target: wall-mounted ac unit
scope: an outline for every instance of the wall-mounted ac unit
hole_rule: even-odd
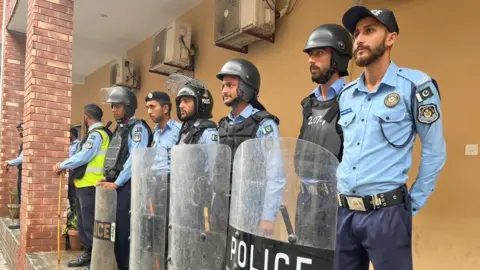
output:
[[[246,53],[246,47],[250,44],[259,40],[266,40],[273,41],[275,30],[275,0],[243,0],[239,1],[223,0],[215,0],[214,9],[215,9],[214,30],[214,35],[215,45],[221,47]]]
[[[168,76],[169,75],[176,72],[182,73],[190,71],[193,69],[191,61],[190,49],[191,45],[191,25],[178,20],[174,20],[163,29],[154,35],[153,40],[152,47],[150,71],[156,73]]]
[[[121,86],[128,87],[134,89],[140,89],[140,77],[137,70],[135,66],[132,62],[127,60],[123,58],[118,58],[113,61],[110,66],[110,86]]]

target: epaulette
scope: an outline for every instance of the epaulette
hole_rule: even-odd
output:
[[[423,72],[417,70],[405,68],[399,68],[398,72],[397,74],[413,83],[416,87],[417,89],[421,89],[423,85],[430,83],[432,80],[432,78]]]

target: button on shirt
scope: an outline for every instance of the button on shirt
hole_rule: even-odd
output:
[[[397,67],[392,61],[378,88],[369,93],[364,83],[364,74],[358,79],[345,87],[339,99],[340,115],[339,123],[342,127],[344,136],[344,148],[343,159],[337,171],[338,185],[338,191],[343,194],[372,195],[389,191],[397,188],[404,184],[408,178],[407,174],[412,164],[412,151],[415,139],[410,140],[404,147],[393,147],[385,138],[395,145],[399,146],[407,142],[411,133],[413,124],[417,125],[416,130],[422,142],[422,157],[418,174],[415,183],[410,191],[412,202],[413,214],[423,207],[434,188],[441,169],[445,165],[446,155],[446,145],[443,134],[440,100],[439,92],[428,76],[418,71]],[[431,114],[418,115],[417,111],[421,111],[422,106],[428,106],[433,110],[438,110],[438,120],[428,123],[420,122],[420,117],[434,119]],[[411,94],[419,93],[429,88],[434,95],[420,102]],[[410,78],[423,78],[415,81]]]
[[[327,100],[330,100],[336,97],[340,91],[345,85],[345,80],[344,82],[343,78],[339,78],[328,88],[327,93],[327,97],[326,95]],[[323,99],[323,98],[320,87],[316,87],[312,93],[314,94],[318,101],[327,101]],[[318,179],[306,178],[302,177],[301,181],[306,184],[308,185],[316,183],[320,182],[319,181]]]
[[[163,130],[160,129],[159,125],[156,126],[154,130],[153,139],[154,140],[153,145],[157,150],[156,155],[156,161],[154,165],[154,171],[159,172],[160,175],[166,175],[170,173],[171,155],[171,148],[177,143],[181,127],[180,123],[172,119],[170,119],[166,124]]]
[[[283,196],[283,190],[285,186],[285,177],[283,169],[283,161],[280,146],[278,147],[272,147],[271,152],[265,154],[266,161],[268,181],[266,189],[264,210],[262,215],[264,220],[274,221],[279,210]],[[279,128],[273,119],[267,119],[260,125],[256,133],[256,138],[279,138],[280,136]],[[231,113],[228,116],[231,121],[230,123],[233,124],[239,123],[258,112],[259,110],[249,104],[237,117],[233,117]],[[273,131],[265,134],[264,130],[270,130],[269,125]]]

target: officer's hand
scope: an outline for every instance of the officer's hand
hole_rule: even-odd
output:
[[[114,183],[110,182],[106,182],[102,181],[104,182],[98,182],[96,186],[101,186],[107,188],[116,189],[119,187]]]
[[[272,235],[274,231],[274,227],[275,223],[272,221],[264,220],[262,219],[260,223],[260,229],[262,233],[266,236]]]
[[[60,168],[60,162],[59,162],[55,164],[53,168],[53,170],[56,174],[60,174],[62,170]]]

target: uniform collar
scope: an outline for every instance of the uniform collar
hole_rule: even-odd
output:
[[[327,100],[334,98],[340,91],[345,85],[345,80],[344,82],[343,78],[339,78],[328,88],[327,95]],[[322,99],[323,101],[323,97],[321,93],[320,86],[318,86],[310,93],[313,94],[319,99]]]
[[[251,116],[253,113],[254,108],[253,107],[251,104],[248,104],[248,106],[244,108],[244,109],[236,118],[232,116],[232,115],[231,111],[228,115],[228,116],[230,120],[234,120],[239,117],[242,117],[242,119],[245,119]]]
[[[93,124],[89,127],[88,131],[90,131],[98,127],[103,126],[103,123],[101,122],[97,122]]]
[[[155,130],[157,131],[164,132],[168,128],[172,129],[173,124],[174,126],[174,121],[171,117],[167,122],[164,129],[162,131],[160,128],[159,124],[156,125]]]
[[[387,70],[383,77],[381,82],[378,88],[377,89],[383,84],[383,85],[387,85],[395,88],[396,86],[398,68],[396,64],[392,61],[391,61]],[[368,92],[364,82],[365,80],[365,75],[366,74],[362,73],[357,83],[357,90],[363,91],[364,92]]]

